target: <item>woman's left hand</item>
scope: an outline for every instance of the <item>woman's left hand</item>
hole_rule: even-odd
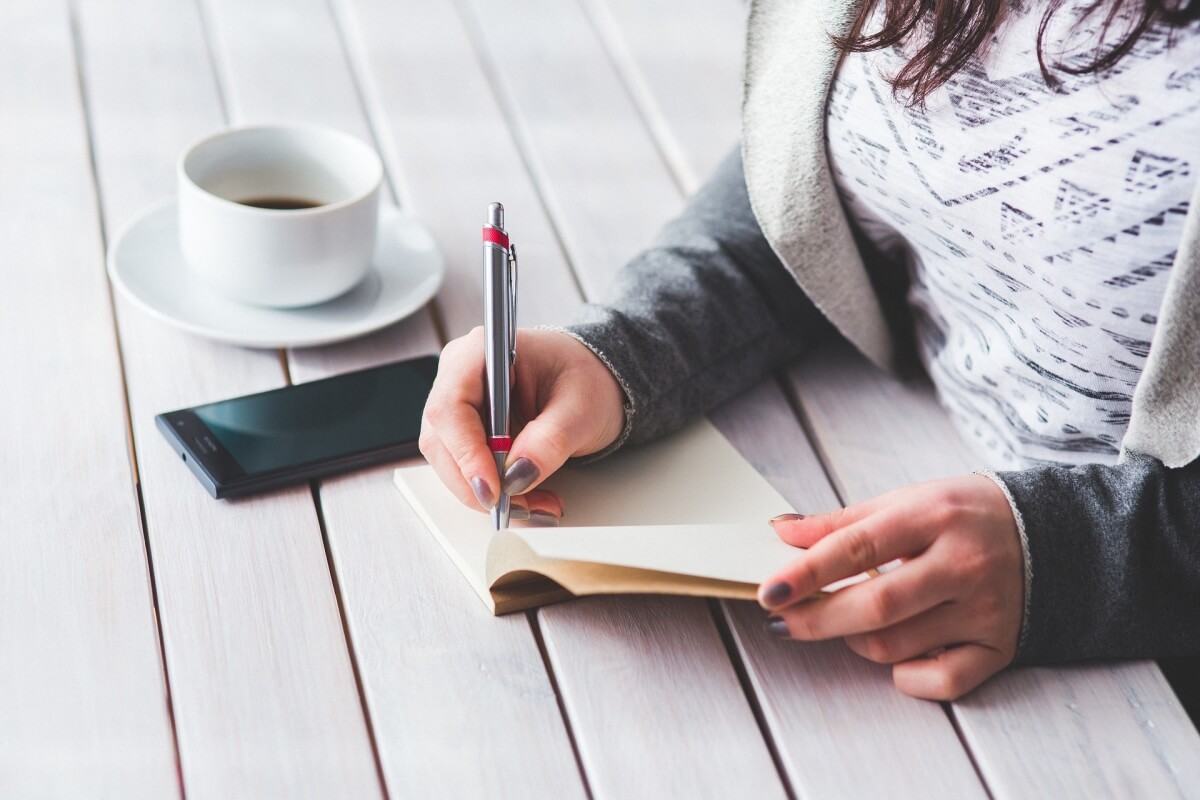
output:
[[[773,613],[767,630],[797,640],[822,640],[843,636],[851,650],[875,662],[893,664],[893,682],[903,693],[935,700],[954,700],[974,688],[1013,661],[1022,624],[1024,597],[1024,562],[1018,531],[1009,503],[1000,488],[986,476],[974,475],[912,485],[828,514],[797,519],[777,518],[773,523],[782,540],[809,550],[759,588],[760,603]],[[899,558],[903,564],[874,578],[813,599],[821,587]]]

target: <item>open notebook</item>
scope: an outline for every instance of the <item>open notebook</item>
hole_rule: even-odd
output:
[[[560,493],[564,501],[563,528],[516,527],[494,534],[488,515],[466,508],[444,487],[428,465],[396,469],[394,481],[483,600],[495,614],[503,614],[580,595],[632,593],[655,593],[753,599],[757,585],[802,552],[780,541],[767,521],[790,506],[706,420],[698,420],[678,433],[650,445],[631,448],[594,464],[564,468],[543,485]]]

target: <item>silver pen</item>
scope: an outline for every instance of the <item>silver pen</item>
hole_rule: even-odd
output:
[[[498,474],[502,481],[506,461],[512,442],[510,431],[510,410],[515,358],[517,269],[516,252],[504,228],[504,207],[496,201],[488,206],[488,220],[483,229],[484,315],[486,372],[489,402],[489,448],[493,454]],[[510,498],[501,490],[491,514],[494,531],[509,527]]]

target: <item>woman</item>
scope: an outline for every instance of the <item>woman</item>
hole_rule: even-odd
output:
[[[759,590],[773,634],[808,640],[841,637],[860,655],[892,665],[896,687],[914,696],[953,700],[1010,663],[1200,655],[1200,207],[1195,168],[1200,148],[1200,3],[1169,7],[1160,0],[1110,0],[1086,6],[1028,5],[1015,0],[927,3],[772,0],[755,4],[750,16],[742,145],[652,246],[625,268],[607,304],[590,306],[570,328],[521,332],[518,408],[524,420],[503,476],[497,476],[481,425],[483,344],[478,331],[448,344],[427,408],[421,448],[444,482],[468,505],[489,509],[502,486],[531,514],[554,519],[562,505],[537,485],[570,457],[597,456],[669,431],[832,336],[842,335],[881,367],[898,370],[915,350],[962,434],[994,470],[900,489],[828,515],[785,514],[772,521],[783,540],[810,549]],[[815,604],[798,603],[822,585],[899,557],[905,565]]]

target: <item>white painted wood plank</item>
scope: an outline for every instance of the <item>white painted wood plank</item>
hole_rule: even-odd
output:
[[[1059,797],[1200,797],[1200,737],[1154,662],[1117,663],[1023,669],[1002,675],[953,705],[963,732],[996,798],[1024,798],[1036,795]]]
[[[588,773],[593,796],[600,798],[651,797],[783,797],[784,789],[764,745],[704,601],[662,597],[588,598],[543,609],[540,613],[547,649],[556,669],[557,680],[573,723],[580,756]]]
[[[979,464],[947,422],[927,383],[889,381],[844,347],[825,351],[792,373],[792,381],[814,429],[818,448],[832,468],[831,477],[850,503],[908,483],[966,472]],[[1110,743],[1147,737],[1138,727],[1139,715],[1116,704],[1103,704],[1086,716],[1088,733],[1071,739],[1077,746],[1058,759],[1048,760],[1049,737],[1015,737],[1001,721],[1008,715],[1035,720],[1048,709],[1071,708],[1073,695],[1091,698],[1115,696],[1112,682],[1097,687],[1095,675],[1080,667],[1054,670],[1055,680],[1046,680],[1039,670],[1014,671],[996,678],[965,703],[955,705],[955,712],[990,785],[1016,796],[1041,793],[1045,775],[1030,775],[1032,763],[1079,782],[1088,780],[1096,753],[1107,753]],[[685,184],[714,154],[686,139],[689,131],[711,129],[703,123],[715,112],[689,119],[689,111],[675,109],[676,102],[693,109],[701,108],[698,91],[680,91],[662,65],[664,14],[656,16],[656,7],[667,3],[629,0],[585,0],[658,138]],[[1145,693],[1141,705],[1156,710],[1152,724],[1165,734],[1154,742],[1157,764],[1200,763],[1190,727],[1155,664],[1125,664],[1113,679],[1124,697],[1135,691]],[[716,7],[711,16],[691,12],[671,21],[672,28],[691,41],[704,41],[709,20],[732,13],[726,0],[710,0]],[[1139,773],[1139,759],[1122,750],[1114,774]],[[729,75],[731,46],[717,40],[705,47],[725,63]],[[1169,773],[1151,766],[1144,776],[1148,786]],[[980,706],[975,698],[993,698]]]
[[[482,322],[482,290],[479,275],[479,236],[489,201],[505,202],[508,224],[520,254],[523,290],[519,324],[526,327],[566,322],[579,291],[563,262],[557,236],[544,214],[538,194],[512,142],[511,132],[451,3],[414,0],[331,0],[343,27],[362,93],[401,204],[422,219],[431,229],[446,258],[447,278],[436,300],[451,339]],[[435,187],[445,183],[446,191],[418,191],[418,187]],[[546,301],[534,303],[530,286]]]
[[[446,797],[583,796],[584,789],[553,689],[527,618],[523,614],[494,621],[392,485],[390,466],[323,482],[319,488],[326,533],[386,783],[391,796]],[[233,120],[281,120],[332,125],[364,137],[370,134],[334,20],[324,0],[270,0],[252,6],[224,0],[208,0],[208,19]],[[438,351],[439,345],[430,315],[424,311],[411,320],[367,338],[325,348],[289,352],[292,379],[297,383],[391,360]],[[413,197],[458,191],[452,181],[409,186]],[[260,41],[282,41],[283,47],[264,54]]]
[[[227,348],[176,332],[121,302],[117,314],[127,372],[134,433],[142,479],[168,671],[172,684],[184,783],[189,798],[379,796],[380,787],[310,491],[305,487],[238,502],[217,502],[208,497],[154,430],[153,414],[187,405],[280,385],[284,378],[275,352]],[[174,193],[174,160],[187,142],[224,124],[200,22],[191,2],[111,2],[80,3],[80,24],[101,194],[110,231],[125,222],[142,206]]]
[[[350,39],[360,41],[371,70],[368,106],[378,105],[389,130],[383,149],[411,153],[422,161],[445,164],[439,180],[461,179],[467,188],[480,177],[464,173],[465,149],[487,141],[495,160],[504,165],[519,165],[522,156],[511,147],[506,123],[479,74],[463,74],[463,64],[479,64],[452,10],[424,7],[424,15],[402,16],[406,8],[367,2],[353,3],[358,25]],[[662,722],[673,730],[677,741],[700,742],[679,755],[690,763],[691,786],[732,787],[731,748],[717,749],[723,741],[739,741],[739,753],[751,742],[758,761],[741,765],[746,775],[761,776],[780,793],[779,781],[704,603],[688,602],[675,605],[677,620],[661,646],[692,665],[705,681],[689,687],[689,695],[707,700],[680,705],[680,715],[668,714]],[[612,753],[622,746],[617,735],[581,703],[586,692],[573,691],[597,674],[574,661],[559,661],[565,652],[602,658],[600,651],[555,647],[557,630],[591,641],[588,632],[606,625],[599,616],[593,626],[558,617],[559,609],[548,609],[541,619],[558,680],[591,786],[602,794],[615,785],[636,785],[643,789],[661,784],[662,774],[631,770],[618,759],[606,760],[597,753]],[[552,316],[564,321],[579,300],[577,291],[553,288],[569,284],[569,271],[555,241],[544,242],[539,255],[531,260],[527,239],[550,231],[549,223],[516,213],[522,207],[507,200],[510,226],[523,258],[522,325]],[[483,133],[468,140],[431,140],[402,113],[416,108],[430,120],[458,114],[458,124]],[[602,682],[607,708],[635,725],[647,711],[629,698],[627,684],[610,674]],[[434,87],[412,87],[403,80],[408,71],[397,67],[394,60],[405,53],[433,61],[422,66],[426,74],[446,74]],[[449,335],[459,335],[478,322],[478,303],[452,303],[442,298]],[[739,709],[736,725],[721,731],[718,737],[699,738],[688,731],[701,726],[707,708]],[[643,672],[657,683],[641,687],[649,696],[670,697],[678,686],[658,670],[652,654],[643,655]],[[639,600],[623,599],[602,603],[599,607],[643,619],[650,613]],[[473,235],[462,255],[474,291],[477,253]],[[512,187],[502,186],[504,199],[529,181],[524,175],[511,175]],[[417,184],[407,163],[401,160],[399,173],[411,175],[405,183]],[[706,638],[688,639],[686,631],[708,630]],[[433,208],[431,201],[413,198],[417,209]],[[452,170],[446,152],[458,152],[457,164]],[[565,610],[569,616],[601,613]],[[380,30],[392,32],[385,42],[379,40]],[[463,117],[463,109],[472,109],[474,116]],[[438,207],[450,207],[446,200],[437,200]],[[484,69],[494,68],[485,56]]]
[[[681,206],[679,193],[638,121],[638,112],[605,60],[603,46],[579,11],[572,5],[526,0],[507,3],[502,10],[487,2],[472,2],[482,43],[522,41],[522,48],[490,47],[486,55],[527,157],[586,290],[595,296],[631,254],[648,245],[657,229]],[[615,698],[607,679],[612,670],[608,655],[585,647],[580,630],[595,629],[595,639],[605,642],[652,607],[640,600],[600,601],[543,609],[539,616],[594,791],[618,796],[648,794],[752,794],[754,790],[708,773],[687,780],[671,769],[649,777],[629,751],[654,750],[656,740],[671,739],[671,749],[736,749],[712,723],[709,707],[724,708],[727,671],[724,657],[688,678],[690,705],[678,710],[672,692],[649,682],[634,689],[622,683]],[[848,698],[867,692],[907,733],[900,741],[879,742],[873,726],[848,727],[850,741],[826,740],[825,747],[815,747],[807,718],[816,709],[835,714],[846,702],[797,684],[795,659],[767,639],[761,613],[731,619],[741,646],[757,648],[749,661],[760,704],[773,715],[772,734],[781,762],[797,793],[817,796],[842,786],[845,774],[858,771],[866,754],[880,778],[863,785],[921,792],[919,775],[906,782],[885,779],[931,751],[940,754],[944,784],[963,797],[978,795],[981,787],[945,714],[935,705],[913,703],[892,690],[889,677],[876,672],[855,676],[840,685]],[[714,413],[714,419],[746,456],[794,502],[808,509],[836,507],[837,499],[776,383],[768,382]],[[686,740],[664,731],[659,720],[646,715],[656,705],[667,707],[672,717],[702,710],[703,723],[689,727]],[[706,631],[709,620],[680,616],[688,603],[670,605],[671,628]],[[845,656],[834,658],[818,648],[811,657],[838,676]],[[593,737],[592,731],[616,728],[632,731],[629,742]],[[645,651],[669,664],[674,654],[660,645]],[[603,247],[591,244],[597,230],[603,232]],[[736,118],[736,104],[725,113]],[[630,664],[628,671],[648,671]]]
[[[729,0],[702,0],[682,6],[671,0],[582,0],[653,135],[685,192],[693,192],[738,142],[744,33],[747,8]]]
[[[781,641],[768,635],[749,635],[761,625],[762,611],[752,603],[730,602],[723,604],[751,680],[761,700],[763,715],[777,735],[781,752],[801,796],[822,797],[929,797],[984,798],[988,796],[939,705],[900,695],[893,686],[889,668],[858,657],[839,641],[808,643]]]
[[[806,643],[778,640],[763,630],[764,612],[753,603],[722,602],[724,613],[764,717],[773,735],[776,751],[798,795],[817,797],[986,797],[986,792],[942,707],[903,696],[892,685],[890,669],[867,662],[848,650],[842,642]],[[713,417],[735,444],[796,508],[807,513],[838,507],[837,500],[811,446],[795,422],[779,387],[769,382],[717,410]]]
[[[606,52],[582,13],[574,4],[539,2],[492,3],[485,0],[466,0],[472,13],[464,14],[508,113],[509,119],[563,245],[576,264],[576,275],[586,295],[599,298],[617,269],[651,242],[661,226],[684,205],[672,177],[637,111],[607,59]]]
[[[1076,666],[1006,671],[951,708],[993,797],[1018,798],[1062,792],[1076,796],[1154,796],[1200,794],[1200,739],[1154,662],[1129,662],[1111,667]],[[907,483],[967,472],[980,463],[958,436],[925,381],[901,383],[883,374],[843,344],[802,363],[791,372],[791,380],[835,478],[848,502],[856,502]]]
[[[121,372],[103,266],[103,251],[66,3],[10,2],[0,6],[0,186],[0,361],[3,389],[0,393],[0,576],[0,797],[176,797],[175,757],[149,577],[129,454]]]

